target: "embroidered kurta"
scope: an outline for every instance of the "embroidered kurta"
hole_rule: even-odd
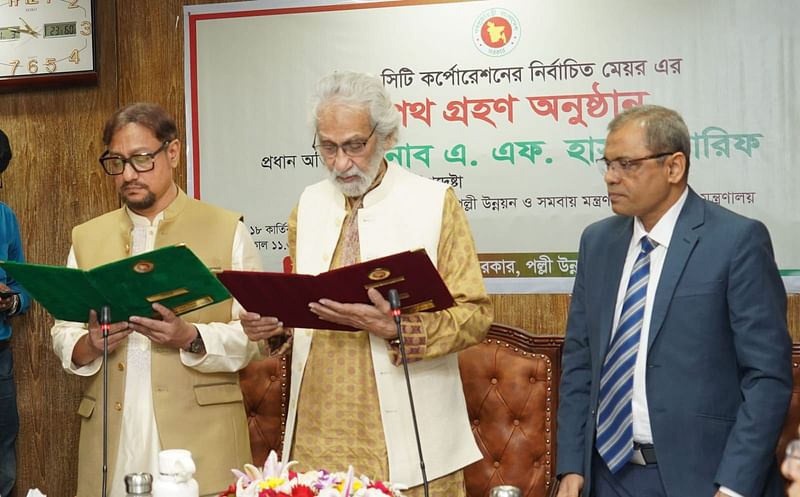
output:
[[[297,422],[291,458],[300,462],[304,469],[319,468],[338,470],[352,463],[357,473],[376,479],[389,479],[387,452],[374,373],[368,331],[342,332],[314,329],[314,335],[300,390]],[[403,317],[403,329],[408,361],[417,361],[456,352],[481,339],[492,318],[491,308],[485,290],[470,229],[465,215],[453,191],[449,189],[445,198],[438,252],[438,270],[459,305],[443,312],[421,313]],[[349,206],[331,264],[331,269],[360,262],[357,211]],[[457,471],[431,482],[432,495],[465,496],[462,471]],[[292,259],[295,260],[297,213],[296,209],[289,219],[289,242]],[[398,351],[390,347],[387,341],[387,353],[394,355],[397,364]],[[413,496],[424,494],[419,486],[406,494]],[[418,403],[425,399],[414,399]]]

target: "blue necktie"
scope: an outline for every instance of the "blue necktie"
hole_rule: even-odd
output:
[[[599,396],[598,422],[596,445],[598,451],[612,473],[616,473],[631,459],[633,452],[632,408],[633,376],[643,322],[647,288],[650,270],[650,253],[657,244],[645,236],[641,240],[641,248],[632,270],[624,300],[617,330],[613,337],[603,365]]]

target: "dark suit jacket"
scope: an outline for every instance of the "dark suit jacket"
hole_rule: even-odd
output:
[[[720,484],[748,497],[782,496],[783,490],[774,452],[791,396],[791,342],[786,323],[786,294],[775,263],[770,237],[765,226],[705,200],[690,190],[669,244],[653,306],[648,345],[646,387],[652,432],[662,481],[669,497],[712,497]],[[584,497],[589,495],[601,366],[608,347],[619,284],[632,233],[633,218],[614,216],[588,226],[581,237],[578,267],[565,337],[558,417],[558,474],[577,473],[585,476]]]

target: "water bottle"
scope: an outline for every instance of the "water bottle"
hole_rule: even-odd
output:
[[[151,473],[132,473],[125,476],[124,479],[126,491],[126,497],[152,497],[151,489],[153,480]]]
[[[159,476],[154,480],[152,497],[199,497],[199,489],[197,481],[193,478],[196,468],[190,451],[182,449],[162,450],[159,454]]]

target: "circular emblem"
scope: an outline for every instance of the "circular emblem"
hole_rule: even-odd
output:
[[[375,268],[368,274],[368,278],[373,281],[380,281],[388,278],[391,274],[390,270],[383,268]]]
[[[497,57],[508,54],[518,43],[521,33],[521,28],[518,18],[510,11],[503,8],[491,8],[480,14],[473,24],[473,40],[478,50],[486,55]]]
[[[150,272],[154,269],[154,265],[152,262],[143,260],[138,262],[133,266],[133,270],[138,273],[146,273]]]

